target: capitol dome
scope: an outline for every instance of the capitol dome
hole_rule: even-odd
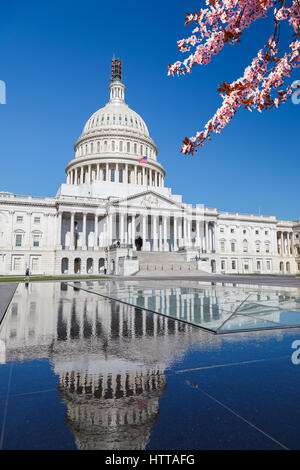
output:
[[[132,110],[125,101],[125,87],[121,80],[121,61],[113,58],[111,80],[109,85],[110,95],[109,103],[95,112],[88,120],[84,126],[83,131],[74,146],[75,156],[66,167],[67,183],[72,184],[82,184],[96,181],[164,187],[165,171],[161,164],[157,162],[157,156],[158,150],[154,142],[149,135],[148,129],[144,121],[139,114]]]

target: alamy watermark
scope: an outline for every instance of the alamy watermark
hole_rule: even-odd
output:
[[[0,80],[0,104],[6,104],[6,83],[2,80]]]
[[[295,80],[291,85],[293,89],[295,89],[291,97],[292,103],[296,105],[300,103],[300,80]]]
[[[292,355],[291,360],[294,365],[299,365],[300,363],[300,340],[294,340],[291,346],[292,349],[296,349],[295,350]]]

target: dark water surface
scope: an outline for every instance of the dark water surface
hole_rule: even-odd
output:
[[[0,449],[267,449],[300,448],[300,366],[292,362],[293,342],[300,339],[300,329],[267,330],[217,335],[137,307],[132,307],[65,284],[45,283],[20,284],[0,329]]]

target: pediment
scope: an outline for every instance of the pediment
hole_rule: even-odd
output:
[[[182,205],[160,194],[153,191],[145,191],[145,192],[133,195],[123,199],[121,199],[113,204],[114,205],[129,207],[141,208],[150,209],[181,209]]]

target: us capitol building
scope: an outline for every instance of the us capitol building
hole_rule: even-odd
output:
[[[147,126],[141,117],[125,103],[125,87],[121,80],[121,61],[113,58],[109,102],[90,117],[74,146],[74,157],[66,166],[66,182],[61,185],[55,197],[44,197],[22,196],[5,192],[0,192],[0,274],[23,274],[28,266],[32,274],[96,274],[104,272],[127,275],[145,271],[177,271],[183,273],[189,271],[212,273],[254,273],[271,274],[300,273],[300,221],[281,221],[272,216],[223,212],[200,204],[195,206],[182,202],[182,196],[173,194],[170,188],[164,186],[165,170],[157,159],[158,149],[149,134]]]

